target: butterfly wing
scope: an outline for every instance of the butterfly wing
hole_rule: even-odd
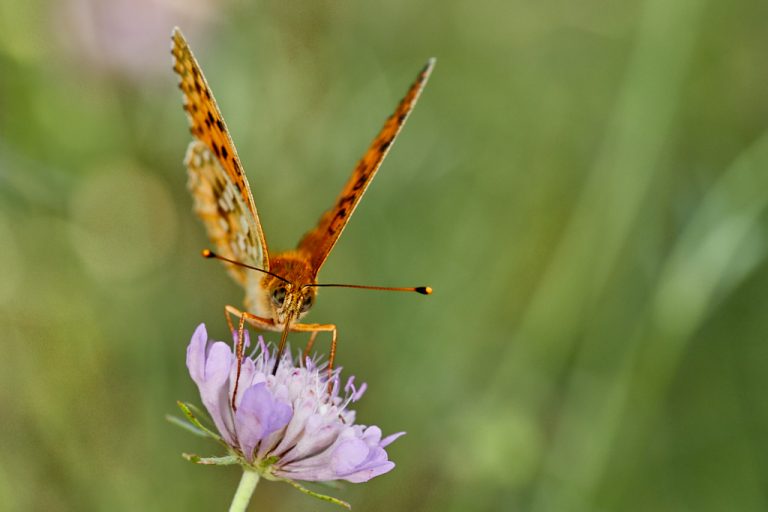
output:
[[[248,183],[221,113],[199,66],[180,30],[175,28],[172,37],[172,52],[174,59],[174,70],[180,77],[179,85],[184,95],[184,106],[190,125],[190,130],[195,139],[189,146],[185,161],[189,176],[189,188],[194,198],[196,212],[205,225],[210,240],[220,255],[249,265],[268,270],[269,260],[266,242]],[[246,281],[244,268],[226,264],[232,277],[243,285]]]
[[[269,266],[266,250],[262,245],[258,223],[254,222],[249,207],[217,159],[202,141],[192,141],[188,148],[185,161],[188,171],[188,187],[194,198],[194,210],[205,226],[207,233],[216,253],[227,258],[261,268]],[[247,279],[247,270],[243,267],[225,263],[229,273],[238,282],[245,286]]]
[[[303,236],[297,250],[306,254],[316,274],[334,246],[353,212],[373,178],[416,103],[430,75],[435,63],[435,59],[430,59],[397,107],[395,111],[387,120],[379,133],[355,168],[351,176],[332,207],[323,214],[317,226]]]

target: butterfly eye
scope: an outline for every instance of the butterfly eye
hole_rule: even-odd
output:
[[[312,307],[313,303],[313,298],[311,295],[307,295],[304,299],[302,305],[301,312],[306,312]]]
[[[279,287],[274,290],[272,294],[272,299],[274,303],[278,306],[282,306],[285,300],[287,292],[285,287]]]

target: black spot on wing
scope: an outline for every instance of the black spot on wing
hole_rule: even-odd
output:
[[[358,178],[353,187],[353,190],[356,191],[363,187],[367,181],[368,175],[367,169],[364,169],[362,172],[360,177]]]
[[[338,205],[340,207],[344,207],[347,203],[351,203],[354,202],[355,196],[356,198],[355,194],[351,194],[343,197],[339,200]]]

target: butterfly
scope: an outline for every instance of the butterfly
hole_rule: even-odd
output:
[[[434,59],[429,60],[359,162],[331,208],[323,213],[317,225],[303,236],[296,249],[275,253],[269,251],[248,181],[221,113],[200,67],[180,30],[176,27],[172,34],[173,69],[178,74],[193,141],[189,145],[184,162],[188,172],[188,187],[194,199],[194,210],[202,221],[215,251],[205,250],[202,255],[223,261],[231,277],[245,289],[245,312],[229,304],[224,308],[229,328],[234,331],[230,315],[239,318],[238,360],[242,360],[242,345],[244,322],[261,329],[282,332],[275,372],[289,332],[311,332],[305,354],[309,352],[319,332],[331,332],[329,374],[332,369],[336,351],[337,329],[333,324],[309,323],[300,322],[313,305],[320,287],[343,287],[431,293],[431,287],[396,288],[356,285],[318,284],[317,275],[409,115],[429,77],[435,63]]]

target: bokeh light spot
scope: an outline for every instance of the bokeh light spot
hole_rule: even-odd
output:
[[[124,165],[118,164],[97,171],[83,181],[71,198],[71,241],[89,273],[97,279],[106,282],[135,279],[155,268],[165,260],[174,245],[177,231],[177,221],[171,197],[164,184],[150,174],[128,169]]]

